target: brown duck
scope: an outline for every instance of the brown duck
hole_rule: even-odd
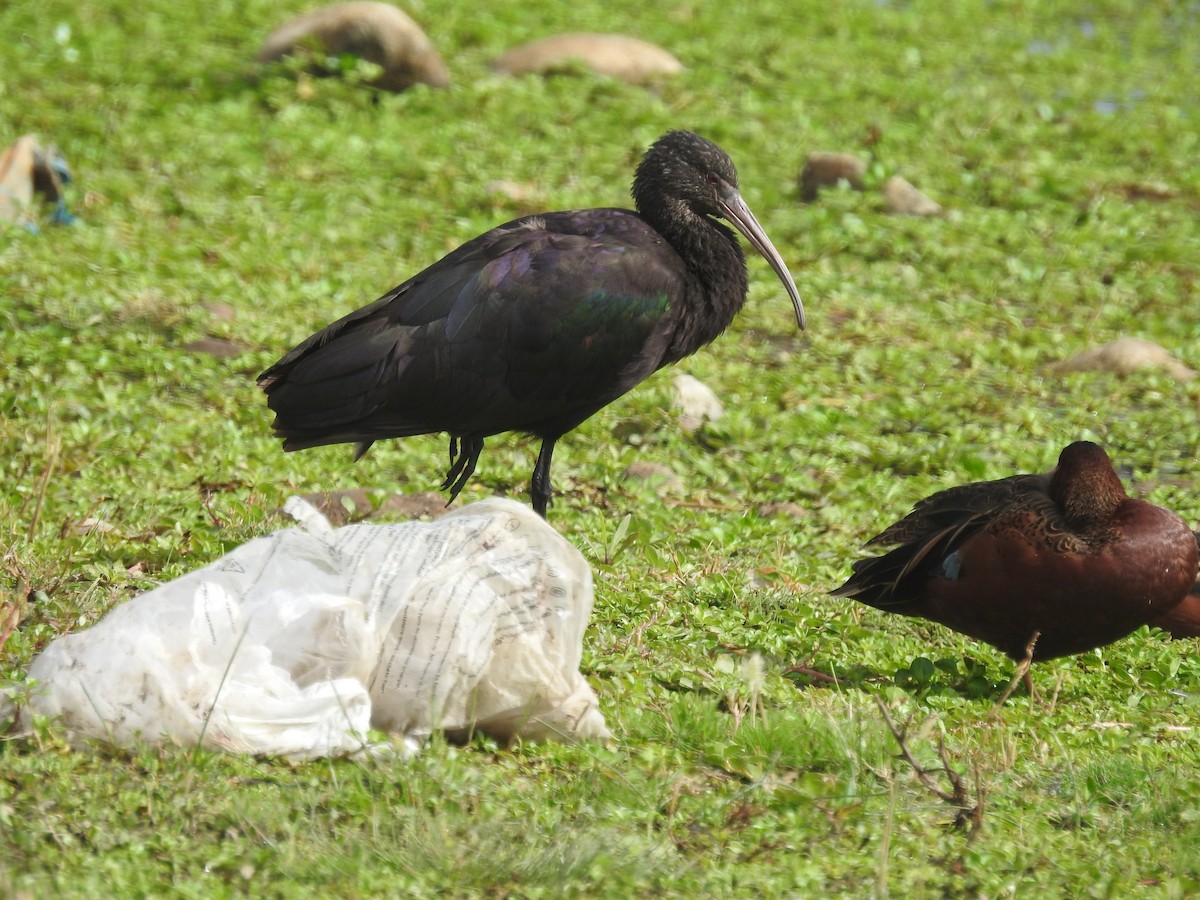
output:
[[[1200,579],[1198,579],[1184,599],[1167,613],[1151,621],[1150,624],[1169,632],[1173,638],[1179,639],[1200,637]],[[1200,545],[1200,531],[1193,534]]]
[[[1198,544],[1181,518],[1161,507],[1128,497],[1103,448],[1082,440],[1063,449],[1056,470],[1042,475],[1020,475],[948,489],[919,502],[910,514],[872,539],[867,546],[895,546],[887,554],[855,562],[850,580],[832,592],[887,611],[929,619],[991,644],[1015,660],[1037,661],[1082,652],[1116,640],[1172,611],[1197,580]]]

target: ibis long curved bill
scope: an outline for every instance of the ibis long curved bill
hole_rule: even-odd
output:
[[[724,217],[736,228],[767,261],[783,284],[793,304],[798,325],[802,331],[806,326],[806,316],[802,301],[794,281],[780,255],[750,209],[736,189],[730,188],[721,193],[718,201]]]

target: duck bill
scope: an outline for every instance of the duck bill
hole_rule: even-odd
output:
[[[730,190],[718,199],[723,216],[740,231],[761,256],[765,258],[783,284],[793,304],[798,325],[802,331],[806,326],[806,316],[802,301],[794,282],[780,255],[748,206],[736,190]]]

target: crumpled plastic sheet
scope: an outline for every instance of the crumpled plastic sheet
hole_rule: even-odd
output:
[[[297,759],[376,752],[412,753],[436,729],[458,736],[477,730],[505,741],[512,737],[573,739],[609,736],[594,692],[577,669],[593,599],[591,572],[581,554],[529,508],[505,498],[473,503],[428,523],[358,524],[335,529],[310,505],[294,496],[283,507],[300,525],[244,543],[218,561],[121,604],[92,628],[56,639],[33,661],[28,674],[36,683],[22,712],[58,717],[74,744],[97,738],[120,746],[159,741]],[[402,736],[400,743],[371,744],[369,728]]]

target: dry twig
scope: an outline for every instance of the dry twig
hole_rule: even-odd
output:
[[[943,741],[938,741],[938,753],[941,764],[941,772],[926,768],[918,762],[908,745],[907,727],[901,728],[892,719],[883,700],[876,696],[876,701],[885,722],[900,748],[901,756],[914,772],[923,787],[956,810],[954,822],[955,827],[969,827],[972,836],[981,828],[983,811],[983,791],[981,786],[976,791],[977,802],[973,804],[969,801],[967,781],[952,765]],[[937,774],[944,775],[950,786],[948,791],[938,783]]]

